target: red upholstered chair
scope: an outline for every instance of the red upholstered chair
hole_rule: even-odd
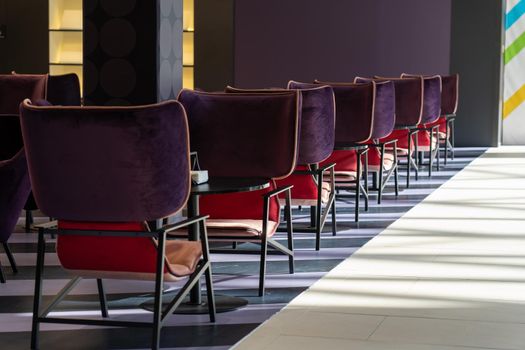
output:
[[[372,80],[379,82],[390,81],[394,84],[395,90],[395,122],[394,129],[390,135],[380,140],[380,142],[385,143],[387,147],[387,151],[393,155],[396,153],[398,158],[405,158],[407,167],[406,180],[407,189],[410,185],[411,169],[414,167],[416,180],[418,176],[417,165],[412,157],[414,153],[417,139],[414,137],[418,132],[418,126],[421,122],[423,110],[423,93],[424,85],[423,78],[419,77],[411,79],[391,78],[380,78],[376,77]],[[396,140],[397,152],[387,143]],[[368,82],[369,78],[358,78]]]
[[[267,188],[262,190],[229,194],[219,194],[200,196],[200,212],[210,216],[207,226],[210,239],[233,242],[256,242],[262,248],[254,252],[260,255],[259,296],[264,295],[267,251],[269,247],[288,256],[289,272],[294,272],[290,193],[291,186],[278,188],[275,181],[290,176],[296,166],[297,152],[299,140],[301,101],[301,94],[296,91],[285,91],[278,93],[210,93],[187,90],[182,90],[178,98],[187,111],[191,138],[191,150],[197,152],[200,168],[208,171],[210,177],[243,178],[259,178],[266,179],[272,184]],[[285,213],[288,225],[288,248],[272,239],[280,223],[280,207],[278,195],[284,192],[288,195]],[[241,248],[232,250],[220,250],[225,253],[238,251]]]
[[[454,159],[454,123],[458,106],[459,98],[459,74],[452,74],[454,75],[441,76],[442,82],[441,107],[441,116],[436,123],[439,123],[439,137],[444,149],[444,163],[446,166],[449,153],[452,159]]]
[[[319,163],[328,158],[333,151],[335,131],[335,102],[332,88],[328,86],[318,86],[306,89],[296,88],[295,82],[290,81],[287,87],[292,90],[296,89],[301,92],[302,100],[300,139],[297,164],[293,174],[284,179],[276,181],[278,186],[294,185],[291,191],[291,203],[295,206],[310,206],[311,210],[310,227],[306,228],[295,225],[295,231],[304,232],[312,232],[316,234],[315,249],[320,250],[321,233],[324,227],[328,214],[331,209],[332,229],[332,234],[336,236],[335,197],[335,191],[331,190],[335,187],[333,168],[335,164],[328,164],[319,169]],[[239,89],[227,86],[226,92],[233,93],[269,93],[287,91],[282,89]],[[280,199],[282,205],[284,205],[285,197],[281,194]],[[323,177],[330,180],[323,182]]]
[[[395,116],[395,87],[393,82],[389,81],[376,81],[376,92],[374,110],[374,119],[372,136],[369,142],[370,150],[368,156],[368,171],[372,172],[374,180],[374,189],[378,191],[378,204],[381,204],[382,194],[383,190],[391,176],[394,175],[395,189],[395,195],[398,196],[399,189],[398,184],[397,138],[386,140],[391,134],[394,129],[396,117]],[[357,77],[354,80],[355,83],[368,83],[375,80]],[[394,153],[386,152],[387,147],[394,148]],[[383,175],[386,171],[386,176]]]
[[[205,227],[205,217],[194,218],[152,231],[148,229],[147,221],[158,221],[180,211],[187,201],[190,188],[189,138],[187,121],[183,106],[175,101],[149,106],[127,107],[72,107],[34,106],[27,99],[21,108],[21,126],[26,149],[31,182],[36,202],[43,213],[58,219],[58,229],[39,228],[31,348],[38,348],[39,324],[44,323],[65,323],[125,327],[150,327],[153,332],[151,349],[159,349],[160,328],[191,288],[204,273],[206,277],[210,320],[214,322],[215,314],[210,265]],[[155,284],[153,322],[148,322],[48,317],[49,313],[83,277],[97,279],[102,317],[109,317],[101,278],[153,280]],[[42,290],[45,247],[44,234],[57,234],[56,251],[61,265],[75,276],[46,308],[42,309]],[[167,233],[196,222],[201,225],[201,242],[167,240]],[[179,293],[166,307],[162,306],[163,287],[164,281],[188,280]]]
[[[316,80],[313,85],[328,85],[332,87],[335,95],[336,109],[336,124],[334,153],[320,165],[335,163],[335,181],[337,190],[355,190],[355,221],[359,222],[359,205],[361,192],[365,200],[365,210],[368,210],[368,154],[369,148],[368,144],[373,135],[374,115],[374,108],[376,96],[376,83],[351,83],[325,82]],[[362,174],[363,156],[364,158],[364,177]],[[345,196],[338,193],[337,197]],[[364,179],[364,186],[360,180]]]
[[[432,174],[433,162],[435,158],[438,171],[440,166],[439,161],[440,154],[439,139],[439,124],[436,124],[441,114],[441,102],[442,80],[438,74],[433,76],[422,76],[424,83],[424,99],[423,112],[421,124],[418,127],[419,131],[417,137],[418,165],[422,165],[425,151],[429,156],[428,170],[429,178]],[[413,78],[418,76],[403,73],[400,78]]]

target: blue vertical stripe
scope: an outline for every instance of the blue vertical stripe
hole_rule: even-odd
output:
[[[525,14],[525,0],[522,0],[518,3],[507,13],[506,18],[505,29],[507,30],[508,29]]]

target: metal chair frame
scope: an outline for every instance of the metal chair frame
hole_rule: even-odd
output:
[[[31,349],[39,349],[39,327],[41,323],[70,324],[76,324],[98,326],[127,327],[152,328],[152,336],[151,349],[159,349],[161,329],[167,319],[180,304],[204,273],[206,281],[210,322],[215,322],[215,307],[212,280],[211,263],[209,259],[209,248],[205,222],[207,216],[200,216],[163,227],[152,232],[103,231],[99,230],[68,230],[39,227],[37,257],[31,339]],[[128,237],[149,237],[157,239],[157,251],[154,301],[153,322],[120,321],[112,320],[66,318],[62,317],[48,317],[48,315],[76,285],[82,278],[78,276],[72,279],[42,311],[42,292],[45,251],[45,234],[65,235]],[[203,256],[196,269],[189,277],[186,283],[165,308],[162,303],[165,260],[165,250],[167,234],[175,230],[198,223],[200,227],[200,236],[203,252]],[[101,314],[104,319],[109,317],[102,279],[97,279],[97,284],[101,309]]]

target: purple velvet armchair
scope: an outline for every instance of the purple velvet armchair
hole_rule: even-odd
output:
[[[21,124],[32,186],[36,202],[43,213],[58,219],[58,228],[39,228],[31,348],[38,348],[39,324],[44,323],[65,323],[127,327],[146,327],[152,329],[152,349],[158,349],[162,325],[201,276],[206,275],[210,321],[215,321],[215,310],[208,247],[204,217],[193,218],[150,231],[147,222],[156,221],[177,213],[184,207],[189,196],[190,184],[189,137],[186,114],[181,104],[174,101],[149,106],[127,107],[74,107],[34,106],[27,99],[21,107]],[[99,292],[102,320],[49,317],[51,306],[42,310],[42,281],[45,250],[45,233],[57,235],[56,251],[61,265],[71,273],[74,277],[49,305],[57,305],[82,278],[96,278]],[[155,284],[153,322],[109,320],[108,310],[102,282],[102,278],[154,280]],[[167,240],[167,234],[191,224],[200,224],[201,242]],[[187,280],[180,292],[165,308],[162,303],[164,281]]]
[[[418,178],[418,168],[412,156],[415,151],[417,140],[418,126],[421,124],[423,111],[424,82],[422,77],[406,78],[382,78],[375,76],[374,81],[391,81],[395,87],[396,111],[396,118],[394,130],[389,136],[381,140],[381,142],[388,142],[393,140],[397,140],[397,157],[406,158],[406,188],[410,187],[411,170],[414,169],[416,181]],[[391,146],[388,150],[393,152]]]
[[[400,78],[410,78],[419,77],[423,78],[424,84],[423,111],[421,123],[418,127],[419,131],[417,135],[418,151],[418,166],[423,164],[424,151],[428,153],[428,174],[431,178],[433,167],[434,159],[436,159],[437,171],[440,167],[439,126],[437,123],[441,114],[441,104],[442,82],[441,76],[437,75],[431,76],[424,76],[412,75],[403,73]]]
[[[398,170],[397,147],[397,139],[387,139],[393,132],[396,122],[396,113],[395,86],[393,82],[387,80],[383,81],[379,81],[372,79],[357,77],[354,80],[355,83],[369,83],[374,81],[376,84],[376,91],[374,111],[374,120],[372,136],[369,143],[370,149],[368,157],[368,171],[373,173],[374,188],[378,193],[377,200],[379,205],[381,202],[383,191],[392,175],[394,176],[394,187],[395,195],[398,196]],[[386,152],[387,148],[392,148],[394,152]]]
[[[9,260],[13,273],[17,273],[16,263],[8,245],[8,240],[12,233],[19,218],[20,213],[28,197],[31,188],[30,185],[25,154],[24,149],[20,149],[11,159],[0,161],[0,240]],[[0,264],[0,282],[4,284],[6,280]]]
[[[336,236],[335,197],[335,181],[333,169],[335,164],[329,164],[319,168],[319,163],[327,159],[333,151],[335,136],[335,102],[332,88],[328,86],[316,86],[311,88],[301,89],[296,89],[301,93],[302,101],[300,139],[297,164],[293,174],[284,179],[276,181],[278,186],[294,185],[291,191],[291,204],[297,206],[310,206],[311,210],[310,227],[295,227],[295,231],[315,233],[315,249],[319,251],[321,243],[321,233],[324,227],[328,214],[331,209],[332,229],[332,234]],[[240,89],[227,86],[226,93],[280,93],[287,90],[283,89]],[[294,90],[294,81],[289,81],[288,90]],[[285,196],[280,196],[281,204],[284,204]]]
[[[55,105],[72,106],[78,106],[81,104],[80,91],[80,86],[78,78],[75,74],[58,75],[54,76],[45,74],[14,74],[0,75],[0,159],[7,159],[11,156],[23,146],[20,130],[20,124],[18,116],[20,103],[27,97],[33,101],[46,100]],[[33,220],[32,211],[38,209],[31,192],[24,207],[26,211],[26,230],[29,230]]]
[[[328,159],[321,163],[321,167],[326,164],[335,163],[335,184],[337,190],[355,190],[355,221],[359,222],[360,196],[364,196],[365,210],[368,210],[368,144],[373,135],[374,116],[375,110],[376,86],[375,82],[358,84],[354,83],[326,82],[316,80],[312,86],[327,85],[332,87],[335,95],[336,113],[336,123],[334,152]],[[313,84],[294,83],[298,86],[307,87]],[[346,194],[337,194],[338,197],[344,197]],[[364,163],[364,175],[362,169]],[[361,180],[364,179],[364,186]]]
[[[178,98],[187,111],[192,151],[197,153],[201,168],[209,172],[210,177],[243,178],[261,178],[269,181],[270,187],[255,191],[200,196],[200,212],[209,215],[207,226],[210,239],[234,242],[256,242],[260,244],[260,251],[254,251],[260,255],[260,265],[258,295],[263,297],[265,290],[266,260],[269,245],[288,257],[289,272],[294,273],[292,225],[291,218],[290,190],[292,186],[278,188],[275,181],[289,176],[295,168],[298,154],[301,104],[301,94],[296,91],[287,91],[268,93],[210,93],[187,90],[182,90]],[[280,223],[280,204],[277,195],[286,192],[287,247],[276,241],[273,237]],[[223,254],[236,250],[222,250]]]

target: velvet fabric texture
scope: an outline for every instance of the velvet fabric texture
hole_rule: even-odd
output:
[[[80,87],[78,78],[75,74],[71,74],[52,76],[46,74],[38,75],[13,74],[7,75],[0,75],[0,160],[9,158],[20,149],[23,145],[18,116],[20,103],[27,98],[33,101],[46,101],[47,98],[51,103],[59,105],[74,105],[78,106],[81,104],[80,95]],[[38,209],[32,194],[30,195],[24,209],[29,210],[33,210]]]
[[[46,92],[47,86],[47,75],[28,75],[10,74],[8,75],[0,75],[0,115],[18,115],[19,111],[19,106],[22,101],[27,98],[32,100],[45,99],[47,94]]]
[[[296,91],[285,91],[278,93],[208,93],[182,89],[178,99],[184,106],[187,112],[190,130],[191,150],[197,152],[201,168],[207,170],[211,176],[226,177],[284,178],[292,172],[296,163],[299,133],[301,104],[301,95]]]
[[[433,76],[423,76],[424,84],[424,99],[423,114],[421,124],[429,124],[434,122],[440,117],[441,113],[441,94],[442,86],[441,77],[437,75]],[[401,78],[412,78],[417,77],[417,75],[403,74],[402,73]]]
[[[395,88],[393,82],[389,81],[375,83],[376,89],[374,112],[373,126],[371,139],[378,139],[386,137],[393,131],[395,124]]]
[[[21,211],[27,199],[31,189],[27,167],[25,152],[21,148],[11,159],[0,161],[0,243],[5,243],[11,235],[18,220]]]
[[[457,110],[458,105],[459,83],[459,74],[453,74],[455,75],[442,76],[442,84],[441,107],[441,116],[451,115],[455,115]]]
[[[187,120],[182,105],[174,101],[149,106],[127,107],[40,107],[31,105],[26,99],[21,107],[21,126],[26,149],[33,192],[38,206],[48,216],[70,221],[121,222],[153,220],[165,217],[180,210],[188,198],[190,182],[189,146]]]
[[[17,113],[16,115],[0,115],[0,161],[9,159],[13,157],[23,146],[23,142],[20,127],[19,117]]]
[[[375,76],[374,78],[366,78],[358,77],[354,80],[359,83],[362,82],[369,82],[373,80],[377,82],[390,81],[394,84],[395,90],[395,112],[396,116],[395,125],[396,128],[414,127],[420,123],[421,121],[423,110],[423,99],[424,83],[422,77],[407,78],[403,79],[399,78],[384,78]]]
[[[71,74],[59,75],[49,75],[48,78],[47,93],[46,100],[54,105],[71,106],[81,106],[80,86],[79,79],[76,74],[72,73]]]
[[[356,83],[334,83],[315,81],[315,84],[328,85],[332,87],[334,91],[336,104],[336,120],[335,143],[336,147],[352,146],[358,143],[364,143],[371,139],[372,135],[374,118],[374,109],[376,89],[375,82],[365,83],[360,84]]]
[[[302,102],[299,149],[297,163],[299,165],[316,164],[326,159],[331,153],[333,149],[335,137],[335,101],[332,88],[328,86],[316,86],[312,88],[302,89],[294,88],[292,81],[288,83],[288,89],[299,90],[302,96]],[[231,93],[269,93],[287,91],[282,89],[269,89],[257,90],[239,89],[228,86],[225,91]]]

